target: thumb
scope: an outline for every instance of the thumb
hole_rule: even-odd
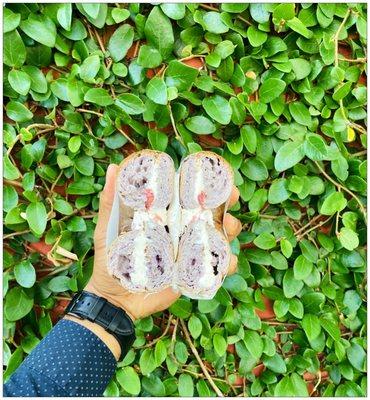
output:
[[[106,177],[106,182],[103,190],[100,195],[98,219],[95,231],[95,241],[104,241],[106,233],[108,223],[112,207],[115,194],[116,179],[118,171],[118,165],[110,164],[107,170]]]

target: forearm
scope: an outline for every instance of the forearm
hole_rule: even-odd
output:
[[[65,315],[64,319],[73,321],[83,326],[88,329],[101,339],[110,350],[117,361],[119,360],[121,353],[121,347],[119,343],[115,337],[111,334],[107,332],[104,328],[97,324],[93,322],[83,319],[81,319],[72,315]]]
[[[4,385],[4,396],[8,397],[12,396],[21,397],[29,396],[36,397],[44,396],[48,397],[85,396],[101,396],[114,373],[117,365],[115,356],[118,356],[119,351],[114,350],[116,345],[115,338],[104,338],[109,342],[109,347],[103,339],[93,330],[100,330],[90,325],[90,329],[78,322],[67,317],[61,320],[26,358],[21,365]]]

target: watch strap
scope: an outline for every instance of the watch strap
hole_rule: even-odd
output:
[[[86,319],[103,327],[104,329],[115,337],[121,346],[121,359],[126,355],[135,340],[135,331],[133,323],[131,319],[124,310],[112,304],[106,299],[89,292],[81,291],[75,295],[66,308],[65,313],[74,315],[79,318]]]

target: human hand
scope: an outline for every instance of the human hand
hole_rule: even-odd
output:
[[[125,310],[133,320],[142,318],[156,312],[161,311],[169,307],[172,303],[176,301],[180,294],[168,288],[160,292],[151,294],[141,293],[132,293],[123,288],[116,279],[109,275],[107,268],[106,243],[106,238],[107,228],[115,193],[115,186],[118,169],[117,165],[111,164],[108,168],[106,176],[106,183],[100,197],[98,220],[94,236],[95,253],[93,274],[85,289],[85,290],[96,294],[107,299],[111,303]],[[228,213],[224,217],[224,226],[230,242],[241,232],[241,222]],[[233,190],[230,199],[230,207],[238,201],[239,193],[237,188],[233,186]],[[237,266],[237,257],[232,255],[228,274],[235,273]]]

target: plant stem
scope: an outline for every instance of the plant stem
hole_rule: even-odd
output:
[[[327,174],[317,161],[314,161],[315,164],[324,176],[332,183],[338,188],[339,188],[346,192],[354,198],[358,204],[363,215],[365,222],[366,226],[367,224],[367,216],[366,211],[363,205],[360,200],[353,192],[337,182]]]
[[[102,113],[96,111],[84,109],[83,108],[79,108],[77,109],[76,110],[76,111],[85,113],[89,113],[94,114],[100,117],[104,116],[103,115]]]
[[[174,315],[170,314],[166,327],[162,334],[158,337],[151,341],[151,342],[139,347],[137,347],[138,349],[151,347],[155,344],[162,338],[167,335],[168,332]]]
[[[339,35],[347,20],[351,12],[351,9],[349,8],[346,13],[339,27],[334,36],[335,54],[335,66],[337,66],[339,65],[338,50],[338,39]]]
[[[139,145],[128,136],[121,128],[117,127],[116,128],[117,130],[137,149],[139,148]]]
[[[176,127],[172,111],[170,103],[168,103],[168,107],[171,121],[172,127],[173,127],[176,139],[186,148],[185,144],[184,143],[183,138],[179,134]]]
[[[4,235],[3,238],[3,239],[7,239],[17,236],[28,233],[31,231],[29,230],[25,230],[23,231],[15,232],[8,234]]]
[[[182,330],[184,333],[186,340],[188,343],[192,352],[196,358],[205,376],[216,393],[218,397],[224,397],[222,393],[213,380],[203,362],[198,352],[191,339],[188,331],[186,325],[182,319],[180,319],[180,323],[182,327]]]
[[[300,240],[310,232],[326,224],[332,217],[331,215],[329,218],[323,221],[322,221],[316,225],[312,227],[305,232],[297,236],[297,241],[299,241]]]

